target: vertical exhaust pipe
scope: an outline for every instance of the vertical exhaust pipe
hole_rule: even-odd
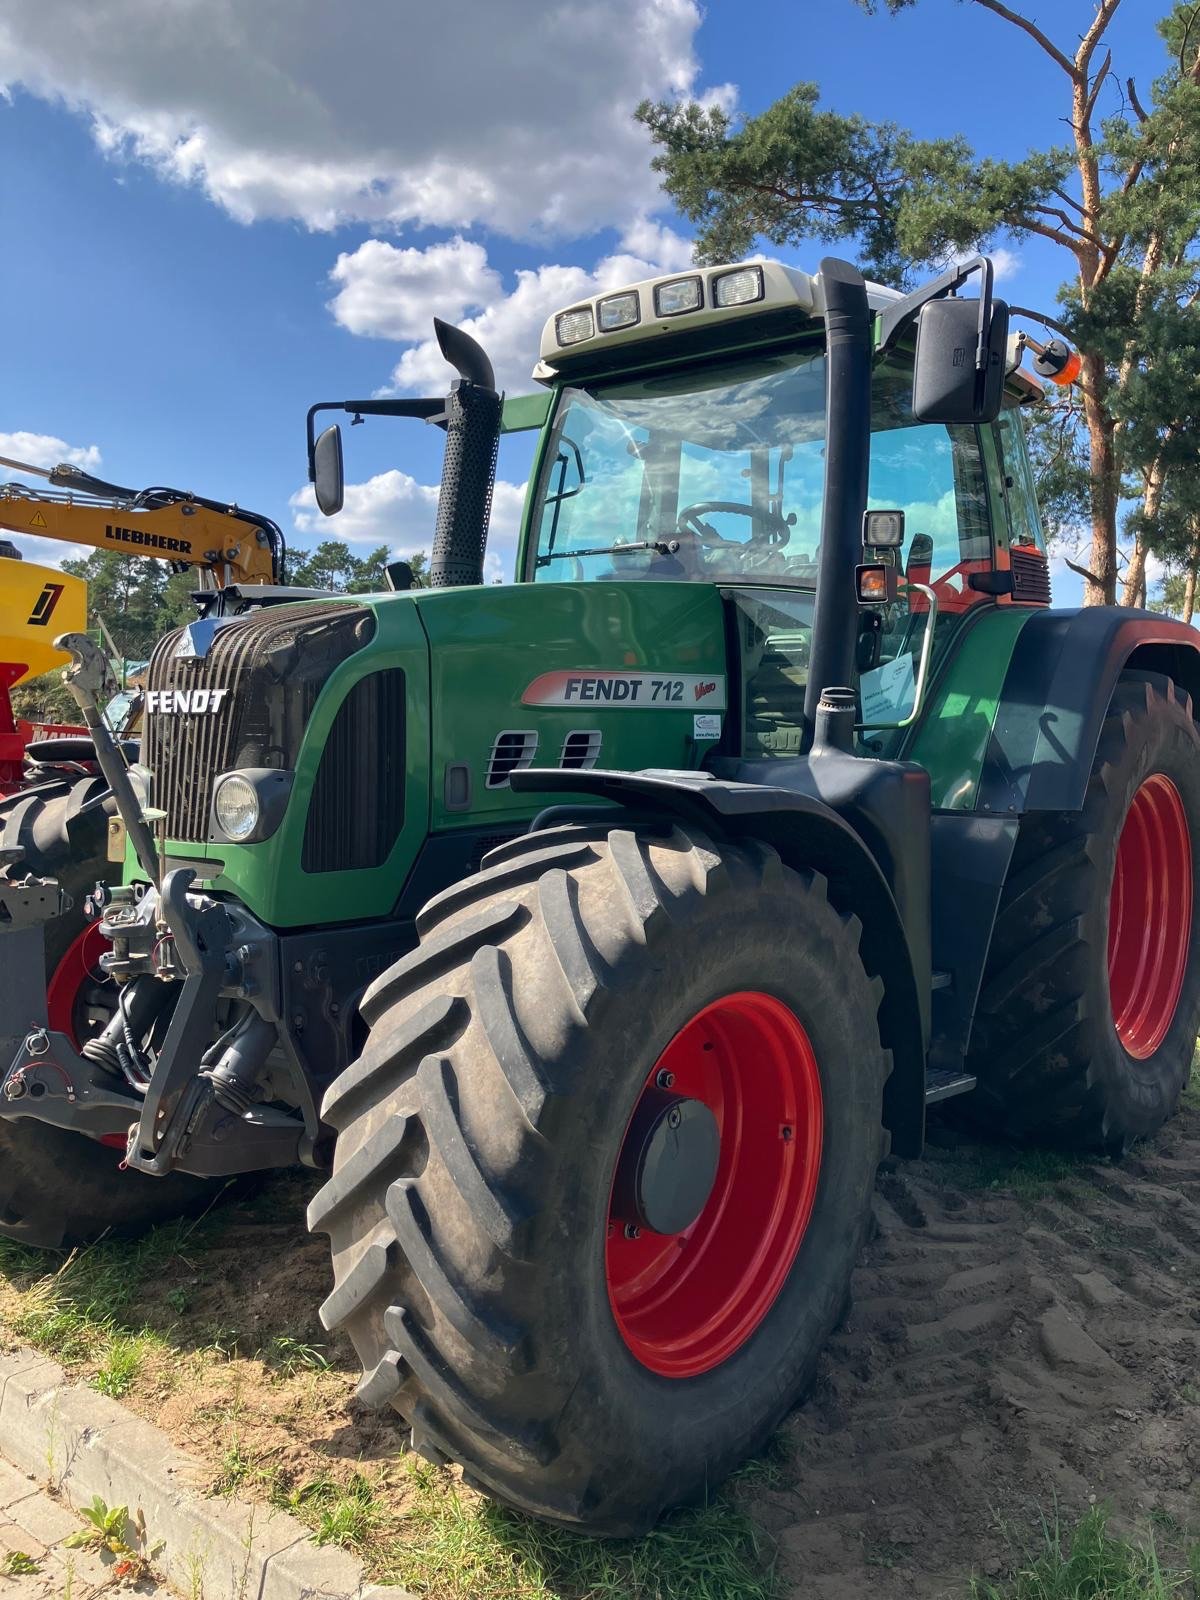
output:
[[[480,345],[460,329],[434,318],[435,333],[443,356],[460,374],[446,401],[446,441],[429,572],[430,587],[476,585],[481,584],[497,463],[503,400],[496,390],[492,364]]]
[[[818,582],[813,614],[809,672],[805,700],[806,743],[811,745],[820,702],[825,691],[852,684],[858,611],[853,572],[861,557],[862,520],[866,508],[870,443],[870,387],[872,352],[872,320],[864,279],[854,266],[834,258],[824,258],[820,265],[826,332],[826,448]]]

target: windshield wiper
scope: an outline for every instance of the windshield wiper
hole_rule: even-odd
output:
[[[536,565],[541,567],[555,560],[571,558],[575,559],[633,551],[648,550],[665,555],[675,555],[680,548],[680,541],[676,539],[651,541],[637,541],[579,550],[551,551],[536,558]]]

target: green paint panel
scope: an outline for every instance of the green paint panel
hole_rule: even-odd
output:
[[[938,683],[915,734],[903,756],[925,767],[930,777],[933,809],[954,811],[975,809],[980,771],[1000,701],[1003,684],[1018,636],[1032,613],[1028,608],[998,605],[985,611],[962,635]]]
[[[562,795],[518,796],[506,787],[487,787],[488,762],[499,733],[532,732],[538,736],[533,766],[559,766],[567,734],[600,734],[598,765],[633,770],[649,766],[697,768],[712,742],[693,740],[695,713],[718,710],[722,689],[727,696],[723,607],[716,588],[688,583],[586,582],[421,591],[418,609],[430,641],[432,666],[432,825],[435,829],[527,817]],[[647,675],[636,700],[586,699],[593,688],[586,674],[597,671]],[[445,809],[446,765],[464,765],[470,774],[471,796],[468,811]],[[655,682],[683,679],[679,700],[646,702]],[[573,699],[567,705],[530,704],[531,686],[543,679],[533,697],[549,694]]]
[[[536,765],[559,766],[568,734],[590,735],[597,763],[630,770],[648,766],[697,767],[714,741],[693,739],[696,712],[721,712],[726,683],[723,611],[716,588],[691,584],[639,582],[472,587],[361,597],[378,620],[374,638],[333,672],[317,700],[299,752],[291,801],[278,832],[258,845],[169,841],[169,855],[224,863],[210,887],[238,898],[259,919],[278,928],[385,917],[391,913],[430,831],[516,826],[562,794],[518,795],[505,784],[488,786],[489,762],[500,733],[537,734]],[[300,865],[309,799],[334,717],[351,687],[367,674],[398,666],[406,675],[406,722],[402,749],[398,729],[395,759],[406,764],[406,802],[403,828],[385,863],[369,869],[308,874]],[[460,809],[446,806],[447,769],[466,768],[470,797]],[[622,673],[619,690],[589,674]]]
[[[377,628],[371,643],[337,668],[321,690],[298,756],[292,797],[279,830],[267,840],[255,845],[168,843],[168,853],[223,861],[224,870],[210,886],[238,898],[253,914],[272,927],[286,927],[363,919],[388,915],[429,829],[429,700],[428,652],[411,593],[362,599],[376,614]],[[348,691],[366,674],[397,666],[406,674],[405,749],[396,755],[407,764],[404,826],[386,862],[377,868],[309,874],[300,866],[310,793],[333,720]]]
[[[549,390],[532,394],[516,396],[504,396],[501,427],[503,434],[541,429],[546,423],[554,396]]]

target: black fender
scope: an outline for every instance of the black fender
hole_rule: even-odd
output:
[[[1082,807],[1102,724],[1120,674],[1130,668],[1164,673],[1200,702],[1200,635],[1191,627],[1168,617],[1124,607],[1093,607],[1076,610],[1034,612],[1020,633],[1001,690],[1001,699],[981,771],[977,811],[1013,816],[1029,811],[1073,811]]]
[[[829,806],[813,796],[776,786],[719,779],[703,771],[649,770],[638,772],[530,768],[510,774],[514,791],[556,792],[609,802],[638,818],[673,817],[732,838],[749,835],[773,846],[791,867],[818,871],[828,880],[830,900],[840,911],[858,916],[862,924],[862,951],[867,970],[883,979],[884,995],[880,1010],[881,1042],[893,1053],[893,1071],[885,1090],[883,1120],[897,1155],[919,1156],[924,1142],[926,1026],[917,980],[921,956],[910,949],[904,922],[886,877],[860,835]],[[533,826],[600,816],[598,809],[565,804],[543,812]]]

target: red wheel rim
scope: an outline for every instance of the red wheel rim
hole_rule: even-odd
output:
[[[1124,1049],[1133,1058],[1146,1059],[1159,1048],[1173,1020],[1181,992],[1189,953],[1193,906],[1193,870],[1191,842],[1183,803],[1175,783],[1160,773],[1147,778],[1134,795],[1119,838],[1109,903],[1108,956],[1110,1001],[1115,1030]]]
[[[78,1036],[76,1010],[80,992],[85,982],[95,979],[100,970],[98,965],[100,956],[108,949],[108,942],[101,936],[98,923],[93,923],[84,929],[67,949],[49,981],[47,991],[48,1020],[51,1030],[65,1034],[78,1051],[82,1042]]]
[[[817,1191],[823,1143],[823,1098],[817,1061],[806,1031],[791,1009],[770,995],[749,991],[733,994],[704,1007],[675,1035],[649,1073],[642,1093],[656,1085],[664,1071],[674,1074],[673,1093],[703,1101],[715,1115],[720,1134],[720,1153],[713,1187],[698,1218],[677,1235],[644,1232],[628,1238],[624,1224],[610,1214],[606,1248],[606,1277],[610,1304],[624,1343],[642,1364],[664,1377],[687,1378],[709,1371],[728,1359],[761,1325],[789,1274],[810,1220]]]

